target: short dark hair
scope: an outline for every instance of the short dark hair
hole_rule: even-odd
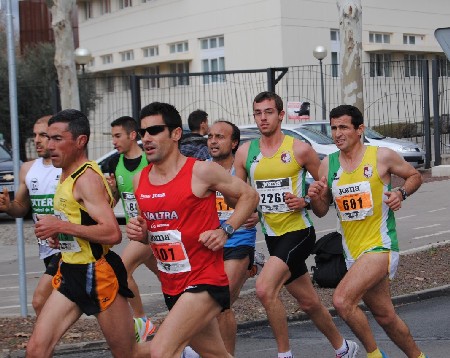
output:
[[[351,122],[355,129],[360,128],[358,127],[364,123],[363,116],[361,112],[357,107],[350,105],[340,105],[340,106],[333,108],[330,112],[330,124],[332,118],[338,118],[342,116],[347,115],[351,117]]]
[[[72,138],[75,139],[81,135],[86,135],[87,137],[86,146],[88,142],[90,135],[90,126],[88,118],[84,114],[78,110],[74,109],[67,109],[59,112],[54,115],[50,118],[48,122],[48,126],[54,123],[68,123],[68,131],[72,134]]]
[[[181,117],[177,109],[172,105],[167,103],[157,102],[153,102],[146,106],[141,109],[140,116],[139,118],[141,122],[143,118],[154,115],[161,115],[166,126],[167,124],[170,134],[176,128],[182,128],[182,122]]]
[[[280,113],[283,109],[283,102],[280,96],[273,92],[268,91],[264,91],[264,92],[259,93],[254,99],[253,103],[260,103],[266,100],[274,100],[276,108]]]
[[[206,122],[208,119],[208,113],[202,110],[198,109],[190,113],[190,114],[188,118],[188,125],[190,130],[193,131],[199,131],[200,129],[201,123]]]
[[[232,133],[231,137],[232,141],[236,140],[237,141],[237,145],[236,146],[232,151],[233,155],[236,152],[239,146],[240,142],[240,130],[235,124],[230,122],[226,120],[218,120],[214,123],[225,123],[231,126],[232,128]]]
[[[127,134],[129,134],[134,131],[134,132],[138,133],[138,125],[136,121],[133,117],[127,116],[123,116],[118,118],[111,122],[111,127],[113,127],[120,126],[124,128]]]

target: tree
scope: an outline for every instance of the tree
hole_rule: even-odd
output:
[[[52,26],[55,37],[55,57],[54,61],[58,76],[61,100],[61,107],[64,109],[69,108],[80,109],[80,104],[76,69],[74,53],[74,44],[72,26],[71,22],[72,12],[76,5],[76,0],[48,0],[48,5],[51,11],[52,17]]]
[[[362,8],[360,0],[338,0],[337,3],[339,15],[341,46],[341,59],[340,57],[342,79],[341,92],[342,103],[356,106],[364,114],[363,84],[362,69]]]

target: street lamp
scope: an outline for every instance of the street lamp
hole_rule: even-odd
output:
[[[74,52],[75,58],[75,62],[82,67],[82,72],[84,75],[85,71],[85,65],[89,63],[91,61],[92,57],[90,50],[83,48],[77,48]]]
[[[324,84],[322,61],[327,55],[327,51],[325,47],[323,46],[318,46],[314,49],[313,54],[313,56],[317,59],[319,60],[320,66],[321,84],[322,104],[322,120],[324,120],[327,118],[326,111],[325,97]]]

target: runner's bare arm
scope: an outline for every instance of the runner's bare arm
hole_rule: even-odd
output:
[[[130,219],[126,226],[126,232],[127,236],[130,240],[143,242],[144,243],[148,243],[148,238],[146,221],[144,219],[141,215],[140,209],[138,206],[138,216],[135,218],[130,218]],[[141,172],[138,172],[133,178],[133,186],[135,192],[137,188],[140,178]]]
[[[26,175],[34,161],[30,161],[23,164],[20,169],[19,176],[19,184],[18,188],[15,192],[13,201],[10,200],[8,190],[5,188],[0,188],[0,211],[5,212],[12,217],[16,218],[23,217],[27,214],[30,208],[30,198],[28,189],[25,182]]]
[[[248,151],[250,143],[251,142],[247,142],[242,145],[242,146],[238,148],[237,152],[235,154],[234,164],[235,172],[236,176],[246,182],[248,177],[246,170],[246,164]]]
[[[327,184],[328,168],[328,157],[325,157],[322,161],[318,171],[318,176],[320,179],[310,184],[308,191],[308,195],[311,200],[311,207],[315,215],[319,217],[322,217],[326,215],[329,209],[329,205],[331,200],[331,193],[330,189]]]
[[[387,148],[378,148],[377,156],[378,160],[378,171],[384,183],[390,182],[392,173],[393,174],[406,180],[402,186],[401,186],[409,196],[417,190],[422,185],[422,178],[420,174],[417,170],[404,160],[404,158],[394,151]],[[394,191],[386,192],[387,199],[385,202],[393,211],[400,209],[403,198],[401,191],[395,190]]]
[[[41,216],[37,223],[35,232],[38,238],[56,237],[58,233],[64,233],[85,239],[91,242],[111,245],[120,243],[121,239],[121,232],[113,211],[110,205],[110,199],[108,194],[102,177],[98,173],[88,168],[85,173],[78,178],[74,186],[73,193],[76,200],[85,207],[89,215],[97,223],[94,225],[82,225],[60,220],[54,216],[49,215]]]

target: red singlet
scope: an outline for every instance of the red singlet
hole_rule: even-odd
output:
[[[223,250],[212,251],[197,241],[201,232],[218,228],[219,224],[214,193],[205,198],[198,198],[192,192],[192,174],[195,158],[189,158],[174,179],[164,185],[152,185],[149,180],[149,173],[153,165],[150,164],[142,170],[138,187],[135,195],[142,217],[146,220],[149,233],[149,242],[157,261],[163,293],[173,296],[182,293],[187,287],[202,284],[221,286],[228,286],[228,280],[224,270],[223,257]]]

